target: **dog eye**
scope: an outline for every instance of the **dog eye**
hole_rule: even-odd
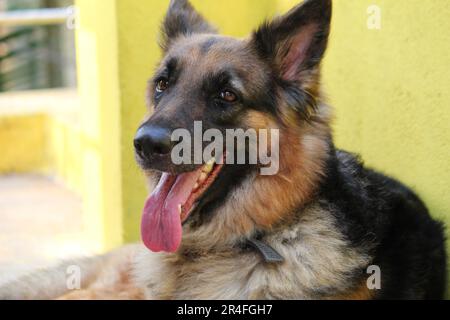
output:
[[[159,93],[161,93],[167,90],[169,86],[169,81],[166,79],[161,79],[157,81],[156,87],[156,91]]]
[[[237,96],[234,92],[227,90],[226,90],[220,93],[220,99],[228,103],[233,103],[237,101],[238,100]]]

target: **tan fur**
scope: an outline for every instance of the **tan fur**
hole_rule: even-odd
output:
[[[223,65],[223,61],[228,65],[233,65],[236,69],[247,70],[259,70],[259,73],[244,73],[240,75],[244,82],[250,82],[262,86],[264,85],[264,75],[269,72],[267,66],[260,61],[254,58],[254,53],[248,49],[248,40],[244,41],[229,37],[217,35],[202,34],[185,37],[180,37],[170,51],[170,55],[162,60],[161,65],[165,65],[171,56],[177,56],[183,68],[190,71],[181,74],[178,80],[180,90],[185,96],[180,95],[177,99],[181,101],[184,99],[190,99],[195,88],[195,84],[203,80],[205,74],[212,74],[220,70],[219,66]],[[170,105],[165,108],[164,113],[165,117],[175,116],[178,112],[176,99]],[[215,44],[206,52],[202,52],[201,47],[203,42],[211,37],[220,41]],[[190,112],[194,112],[193,117],[202,120],[203,112],[201,108],[195,108]],[[148,98],[147,102],[151,112],[155,111],[150,98],[153,93],[150,86],[147,93]],[[248,89],[243,85],[242,90]]]
[[[132,273],[136,259],[136,254],[140,248],[139,246],[131,246],[124,249],[115,252],[101,268],[101,273],[99,273],[95,280],[81,290],[75,290],[59,298],[62,300],[136,300],[144,298],[144,291],[136,286],[132,277]]]
[[[367,283],[364,281],[360,286],[355,289],[349,291],[348,293],[336,296],[337,297],[332,298],[332,300],[370,300],[374,298],[374,293],[367,287]]]
[[[324,162],[326,158],[328,150],[326,139],[329,129],[326,125],[316,124],[305,125],[302,129],[280,129],[280,157],[279,162],[281,168],[277,175],[271,176],[253,175],[231,194],[228,203],[218,210],[213,221],[199,230],[192,232],[186,232],[183,242],[190,251],[205,251],[230,244],[243,237],[251,237],[257,230],[269,230],[278,224],[285,223],[290,220],[299,203],[306,203],[311,199],[322,176]],[[248,119],[247,125],[255,125],[268,124],[272,128],[277,127],[274,121],[260,114],[252,114]],[[318,116],[328,117],[328,106],[322,105]],[[286,190],[296,190],[296,192],[286,192]],[[326,123],[326,119],[322,122]]]
[[[133,280],[130,275],[135,263],[135,255],[141,246],[132,245],[121,248],[106,255],[90,258],[67,261],[53,268],[45,269],[38,271],[6,284],[0,288],[0,300],[9,299],[31,300],[34,299],[53,299],[57,298],[66,299],[88,299],[94,297],[97,299],[119,299],[143,297],[142,290],[135,286]],[[81,275],[81,282],[82,290],[69,290],[67,284],[70,274],[68,271],[71,266],[80,267]]]
[[[151,299],[318,299],[331,298],[347,292],[351,289],[344,272],[353,268],[364,268],[371,261],[368,257],[353,249],[349,249],[347,242],[334,226],[335,222],[328,213],[314,206],[305,209],[304,215],[293,227],[284,229],[267,239],[267,243],[271,245],[286,258],[286,262],[280,265],[267,265],[254,251],[240,252],[236,248],[224,246],[214,252],[206,252],[192,258],[181,255],[153,254],[143,251],[135,270],[138,282],[146,288],[146,298]],[[319,288],[340,288],[341,292],[336,292],[328,297],[320,292]],[[153,270],[152,274],[145,270]]]

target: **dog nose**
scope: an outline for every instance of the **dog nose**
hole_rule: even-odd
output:
[[[135,138],[134,143],[135,149],[138,154],[145,158],[148,158],[154,155],[166,155],[170,153],[172,149],[173,145],[171,138],[171,131],[165,128],[154,126],[149,126],[143,125],[138,131]]]

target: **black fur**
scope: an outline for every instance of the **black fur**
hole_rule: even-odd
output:
[[[217,32],[216,28],[210,25],[192,6],[187,0],[171,0],[167,14],[163,24],[162,31],[163,38],[162,39],[161,46],[165,52],[167,51],[173,41],[177,39],[180,35],[188,36],[195,33],[215,33]]]
[[[318,65],[321,61],[327,47],[332,13],[332,9],[331,0],[320,1],[308,0],[293,9],[285,16],[274,21],[263,24],[253,35],[255,47],[263,59],[265,59],[271,63],[276,67],[281,67],[277,65],[280,53],[286,55],[290,49],[292,37],[298,33],[298,31],[308,25],[317,24],[317,29],[307,53],[306,58],[299,71],[310,69]]]
[[[312,0],[308,0],[294,8],[286,15],[273,21],[264,23],[260,28],[253,33],[252,43],[259,56],[268,63],[275,72],[272,74],[274,86],[280,89],[279,93],[286,104],[296,112],[300,120],[308,120],[316,110],[317,102],[312,94],[301,84],[304,73],[315,69],[321,61],[327,48],[332,14],[332,9],[331,0],[318,1]],[[283,75],[283,67],[285,67],[285,60],[291,50],[295,49],[293,42],[296,36],[303,30],[310,26],[315,26],[314,32],[311,36],[312,39],[304,58],[297,71],[296,79],[286,79]]]
[[[422,201],[409,189],[397,181],[379,173],[365,168],[359,158],[349,153],[332,149],[328,162],[326,179],[323,181],[319,197],[322,205],[332,209],[339,223],[338,227],[353,245],[366,251],[373,257],[373,264],[379,266],[382,271],[382,288],[376,295],[376,299],[444,299],[446,284],[446,255],[443,223],[434,221]]]

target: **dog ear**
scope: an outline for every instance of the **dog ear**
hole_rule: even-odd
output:
[[[168,11],[164,20],[162,30],[163,40],[161,45],[164,50],[168,49],[173,41],[178,37],[184,35],[189,35],[197,33],[215,33],[218,31],[206,21],[201,14],[197,12],[188,0],[171,0],[170,2]]]
[[[327,48],[332,12],[332,0],[306,0],[285,15],[276,19],[272,22],[263,24],[253,35],[252,43],[260,55],[266,60],[275,68],[280,78],[285,81],[302,81],[302,72],[312,70],[319,65]]]

